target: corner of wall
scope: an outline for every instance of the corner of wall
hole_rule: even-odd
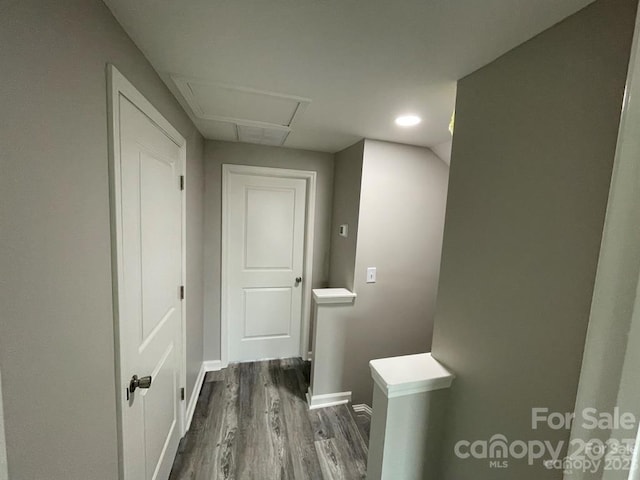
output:
[[[362,140],[335,154],[334,159],[332,213],[330,228],[329,272],[329,285],[333,287],[340,287],[353,290],[354,284],[355,263],[361,187],[365,140]],[[348,224],[348,237],[343,237],[338,234],[339,225]]]

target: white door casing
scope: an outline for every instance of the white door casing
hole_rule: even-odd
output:
[[[184,195],[182,190],[186,148],[186,141],[160,114],[113,66],[109,66],[111,174],[112,233],[114,276],[114,305],[116,361],[116,387],[119,439],[120,477],[126,480],[153,479],[164,480],[168,477],[179,441],[184,432],[184,402],[180,399],[185,377],[184,301],[180,298],[184,281]],[[152,377],[150,388],[131,391],[127,388],[133,375]]]
[[[221,338],[222,362],[306,356],[308,339],[311,284],[311,246],[313,242],[313,220],[315,192],[315,172],[232,165],[223,165],[223,204],[222,319]]]
[[[4,424],[4,419],[2,393],[2,387],[1,370],[0,373],[0,480],[8,480],[8,470],[6,448],[6,442]]]

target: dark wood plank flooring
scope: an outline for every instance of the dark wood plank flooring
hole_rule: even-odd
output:
[[[199,397],[190,430],[182,441],[171,472],[170,480],[252,480],[303,479],[348,480],[365,478],[368,439],[364,439],[349,407],[345,405],[308,411],[305,395],[309,380],[309,364],[298,358],[250,363],[234,364],[219,372],[208,372]]]
[[[368,445],[370,436],[371,416],[369,413],[363,411],[357,412],[352,412],[355,420],[358,427],[360,433],[365,443]]]

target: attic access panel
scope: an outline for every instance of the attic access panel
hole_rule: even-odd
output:
[[[224,121],[240,125],[269,126],[290,128],[296,119],[311,101],[305,98],[243,87],[175,76],[171,76],[175,83],[197,117],[205,120]]]

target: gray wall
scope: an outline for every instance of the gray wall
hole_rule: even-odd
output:
[[[348,148],[335,154],[334,167],[333,203],[331,227],[331,238],[329,283],[333,287],[353,289],[358,228],[364,144],[364,139]],[[346,238],[339,235],[339,226],[343,224],[348,224],[348,234]]]
[[[328,283],[329,245],[329,230],[330,226],[333,177],[333,155],[319,152],[229,142],[207,141],[205,145],[205,256],[205,296],[204,355],[206,360],[220,360],[220,278],[221,238],[222,164],[233,164],[317,171],[315,233],[312,288],[325,288]]]
[[[640,273],[640,223],[635,220],[640,217],[640,199],[638,195],[638,181],[640,175],[640,72],[638,26],[636,28],[632,59],[627,85],[627,100],[621,123],[601,249],[598,266],[575,412],[582,412],[584,408],[596,408],[601,412],[612,412],[616,405],[623,412],[631,412],[640,419],[640,391],[637,380],[637,373],[640,367],[638,340],[640,325],[640,300],[637,289]],[[605,440],[610,437],[635,438],[635,431],[612,432],[583,429],[581,422],[573,422],[572,438],[587,440],[597,435]],[[568,479],[602,478],[602,470],[594,475],[578,472],[564,477]],[[626,479],[625,472],[610,471],[608,475]]]
[[[9,473],[13,480],[117,479],[114,349],[111,280],[107,137],[106,62],[114,63],[188,140],[189,188],[187,225],[190,249],[188,266],[197,263],[201,244],[199,226],[202,217],[197,178],[201,160],[202,138],[151,67],[100,0],[70,0],[62,2],[24,0],[3,2],[0,17],[0,61],[3,79],[0,85],[0,196],[0,304],[2,308],[0,327],[0,353]],[[192,382],[202,342],[198,316],[198,268],[192,268],[186,285],[191,290],[188,314],[189,377]]]
[[[355,303],[345,319],[348,324],[347,331],[348,359],[344,366],[344,389],[353,391],[353,402],[371,404],[373,385],[368,365],[371,359],[429,351],[435,312],[435,305],[442,240],[448,173],[448,166],[428,149],[365,139],[361,183],[358,175],[352,175],[352,185],[336,183],[336,196],[340,199],[340,189],[361,190],[360,199],[353,291],[358,294]],[[366,284],[366,267],[377,267],[377,284]],[[332,237],[340,221],[334,218]]]
[[[568,430],[531,429],[531,407],[546,407],[555,412],[573,412],[603,226],[636,8],[635,0],[600,0],[459,82],[452,157],[433,354],[457,375],[452,391],[441,479],[562,479],[562,472],[527,466],[525,461],[511,460],[507,470],[490,469],[488,461],[456,458],[452,447],[457,440],[487,439],[500,432],[510,440],[544,439],[555,443],[568,440]]]

